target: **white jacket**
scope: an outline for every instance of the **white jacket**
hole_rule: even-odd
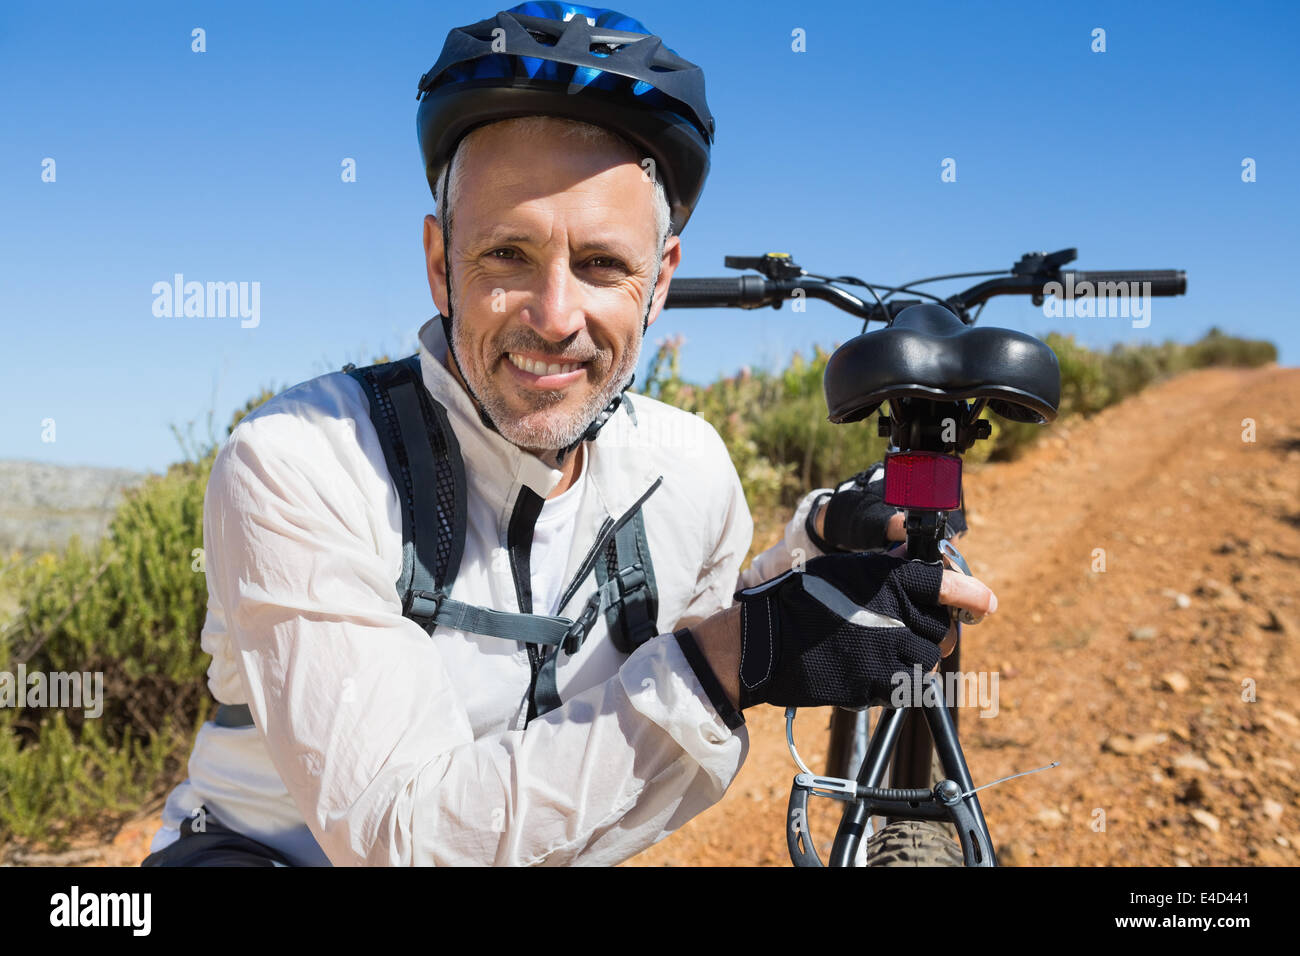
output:
[[[731,605],[734,591],[784,572],[798,556],[818,554],[802,527],[813,493],[803,500],[781,541],[740,573],[754,530],[737,474],[718,433],[702,418],[633,393],[636,424],[621,408],[585,448],[586,489],[564,580],[571,580],[606,517],[618,518],[662,475],[663,482],[643,507],[657,585],[659,634],[626,657],[611,646],[602,614],[578,654],[562,657],[557,672],[562,707],[525,723],[531,669],[524,644],[437,627],[432,637],[401,613],[395,586],[401,565],[401,514],[361,387],[345,374],[333,372],[289,389],[240,422],[216,459],[205,498],[204,538],[209,599],[201,647],[212,656],[207,683],[218,702],[249,705],[255,728],[202,726],[189,762],[189,777],[169,795],[153,851],[177,839],[179,824],[202,804],[223,824],[275,848],[299,865],[614,864],[649,847],[722,798],[748,751],[748,731],[727,729],[671,633]],[[524,484],[545,499],[562,474],[483,426],[470,399],[443,364],[447,346],[436,317],[419,331],[424,385],[446,409],[465,461],[469,488],[467,540],[452,598],[505,611],[519,610],[503,545],[515,499]],[[575,619],[596,584],[594,570],[560,614]]]

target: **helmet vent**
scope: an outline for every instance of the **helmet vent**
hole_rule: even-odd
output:
[[[667,47],[638,21],[619,13],[575,4],[530,0],[491,18],[451,30],[435,63],[419,80],[417,125],[420,147],[431,189],[437,194],[436,176],[469,129],[501,119],[534,114],[570,117],[611,129],[654,157],[664,172],[674,235],[681,231],[698,200],[709,168],[709,157],[716,127],[705,98],[703,70]],[[503,48],[496,41],[504,33]]]

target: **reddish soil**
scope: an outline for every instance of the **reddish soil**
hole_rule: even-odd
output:
[[[1060,767],[1001,784],[980,797],[1001,862],[1013,865],[1293,865],[1300,863],[1300,706],[1291,696],[1300,681],[1300,370],[1271,366],[1254,370],[1203,370],[1162,383],[1088,420],[1055,427],[1019,461],[969,468],[965,485],[971,529],[962,547],[975,573],[999,594],[999,612],[963,633],[962,670],[999,672],[998,713],[982,719],[978,706],[961,709],[963,748],[977,785],[1060,760]],[[783,821],[794,766],[785,748],[782,711],[766,708],[747,712],[752,752],[722,802],[632,861],[628,865],[788,865]],[[824,765],[827,710],[803,712],[796,726],[796,744],[814,770]],[[834,830],[833,805],[810,820],[824,855]],[[756,543],[765,547],[779,539],[780,527],[769,526]],[[1254,420],[1254,442],[1243,441],[1244,418]]]
[[[1300,370],[1271,366],[1253,370],[1205,370],[1174,378],[1088,420],[1055,427],[1019,461],[968,468],[966,490],[971,530],[962,546],[976,574],[999,594],[999,612],[964,634],[962,670],[998,672],[997,716],[981,717],[978,705],[961,710],[962,743],[976,784],[1060,760],[1060,767],[995,786],[981,795],[985,816],[1004,865],[1295,865],[1300,862],[1300,705],[1288,695],[1300,682]],[[789,865],[784,839],[785,807],[794,767],[785,749],[782,711],[764,707],[746,713],[752,750],[724,800],[627,865]],[[144,856],[158,820],[155,807],[99,843],[82,845],[60,858],[28,862],[134,865]],[[796,727],[797,742],[810,767],[823,767],[828,710],[803,711]],[[824,852],[834,829],[833,806],[823,799],[810,821]],[[781,535],[780,520],[763,522],[756,532],[756,550],[769,546]],[[1244,419],[1253,419],[1255,441],[1243,441]]]

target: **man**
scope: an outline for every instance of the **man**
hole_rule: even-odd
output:
[[[805,526],[815,495],[802,502],[782,541],[740,572],[754,529],[735,470],[717,433],[699,418],[641,396],[627,397],[645,330],[659,313],[681,254],[679,235],[703,186],[712,129],[697,68],[660,47],[640,24],[619,14],[571,5],[529,3],[451,33],[439,64],[422,79],[421,141],[440,216],[425,218],[423,242],[431,294],[441,316],[420,329],[419,384],[444,415],[465,471],[462,553],[452,589],[422,625],[394,584],[410,568],[404,545],[405,514],[435,493],[408,481],[411,456],[392,454],[374,420],[386,401],[350,374],[329,374],[289,389],[242,421],[216,459],[204,506],[210,608],[202,644],[213,657],[208,683],[223,707],[199,732],[186,781],[171,793],[147,865],[612,864],[638,853],[721,799],[749,746],[740,711],[759,702],[864,705],[895,669],[937,662],[951,604],[987,610],[987,588],[899,558],[847,554],[815,559],[804,574],[790,571],[795,549],[817,555]],[[616,529],[634,529],[640,585],[652,580],[649,629],[632,627],[604,598],[584,615],[585,598],[615,593],[600,581],[626,562],[610,542]],[[582,623],[577,640],[549,648],[529,638],[553,620]],[[640,102],[631,81],[675,91]]]

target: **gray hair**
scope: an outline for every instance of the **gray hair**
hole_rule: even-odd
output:
[[[509,130],[520,138],[537,138],[548,133],[556,134],[590,148],[609,147],[622,150],[634,158],[640,156],[640,151],[624,138],[602,127],[568,118],[545,115],[531,115],[501,120],[486,125],[509,124]],[[448,196],[445,203],[435,194],[440,216],[444,216],[449,237],[453,222],[455,202],[459,194],[465,155],[464,144],[485,126],[476,128],[459,141],[450,160],[451,168],[447,189]],[[671,226],[670,206],[662,179],[656,167],[654,206],[658,256],[661,261]],[[448,167],[444,164],[438,169],[435,182],[440,189]]]

